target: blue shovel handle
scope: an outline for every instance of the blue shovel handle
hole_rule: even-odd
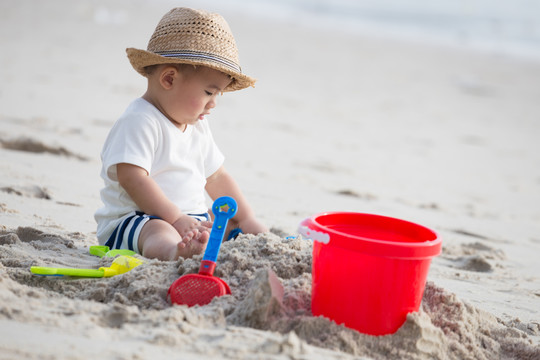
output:
[[[235,216],[237,209],[237,203],[232,197],[224,196],[215,200],[212,206],[212,211],[214,215],[214,220],[208,244],[203,257],[203,261],[211,261],[215,263],[216,261],[229,219]]]

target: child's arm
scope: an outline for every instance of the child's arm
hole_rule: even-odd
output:
[[[229,196],[234,198],[238,205],[238,210],[233,220],[238,223],[238,226],[246,233],[256,234],[266,232],[269,230],[257,220],[253,211],[243,194],[240,188],[232,176],[222,166],[212,175],[207,179],[206,190],[211,198],[214,200],[221,196]]]
[[[118,181],[142,212],[150,215],[154,215],[159,217],[173,226],[184,240],[187,241],[194,237],[198,237],[203,231],[210,231],[211,224],[201,223],[197,220],[185,214],[172,202],[167,198],[161,189],[153,179],[149,177],[147,171],[140,167],[132,164],[124,163],[116,164]]]

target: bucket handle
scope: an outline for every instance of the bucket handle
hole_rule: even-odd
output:
[[[314,230],[303,224],[309,220],[310,219],[306,219],[299,225],[298,230],[299,234],[303,237],[307,239],[311,239],[311,240],[320,242],[324,244],[328,244],[330,241],[330,236],[328,233]]]

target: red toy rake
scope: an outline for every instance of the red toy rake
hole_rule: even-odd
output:
[[[190,307],[196,305],[205,305],[211,302],[214,297],[231,294],[230,288],[226,282],[220,278],[213,276],[217,258],[226,228],[229,219],[235,215],[237,210],[237,203],[232,197],[220,197],[213,203],[212,210],[215,217],[208,244],[201,263],[198,274],[190,274],[184,275],[177,279],[169,288],[168,293],[170,299],[173,304],[187,305]]]

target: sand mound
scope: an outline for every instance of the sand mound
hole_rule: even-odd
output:
[[[137,333],[144,344],[199,353],[201,345],[209,348],[208,353],[229,358],[243,358],[231,337],[241,336],[253,339],[242,343],[242,353],[256,350],[258,354],[287,354],[294,358],[321,356],[328,359],[346,358],[350,355],[381,359],[445,359],[488,358],[532,359],[540,356],[540,350],[533,343],[522,324],[504,324],[495,317],[459,300],[454,294],[428,282],[420,312],[409,315],[405,324],[393,335],[375,337],[361,334],[322,317],[312,317],[310,310],[311,272],[311,242],[298,238],[283,238],[274,234],[262,236],[242,235],[237,240],[223,244],[215,274],[227,282],[233,291],[232,295],[214,299],[211,304],[201,307],[170,306],[166,290],[179,275],[198,272],[201,257],[173,262],[151,260],[123,275],[102,279],[82,279],[59,277],[42,277],[31,274],[29,269],[31,265],[91,268],[110,265],[113,259],[90,256],[86,248],[77,246],[81,239],[77,234],[60,235],[47,234],[32,228],[20,228],[14,231],[7,230],[0,233],[0,322],[10,320],[34,326],[53,326],[70,332],[84,331],[90,338],[113,334],[125,339]],[[113,331],[122,329],[121,335]]]

